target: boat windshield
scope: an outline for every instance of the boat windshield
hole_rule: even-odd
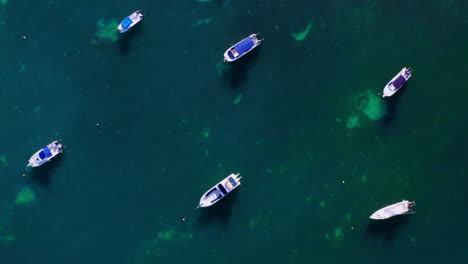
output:
[[[230,59],[233,59],[231,60],[235,59],[235,58],[231,50],[230,49],[227,53]]]
[[[213,197],[213,200],[210,202],[213,203],[223,197],[223,196],[219,191],[218,189],[214,188],[205,196],[208,197],[206,198]]]

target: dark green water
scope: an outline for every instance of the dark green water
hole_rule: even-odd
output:
[[[468,166],[466,160],[468,116],[467,93],[468,59],[468,2],[463,0],[391,1],[355,1],[213,0],[209,2],[186,1],[27,1],[0,1],[0,94],[1,141],[0,154],[0,264],[111,263],[116,264],[177,263],[468,263],[466,239],[468,215],[465,210]],[[232,172],[243,175],[243,185],[213,207],[194,211],[200,197],[207,189]],[[97,37],[98,23],[110,24],[141,8],[148,13],[143,22],[116,41]],[[230,45],[255,32],[260,32],[265,43],[237,63],[222,65],[222,54]],[[377,209],[403,199],[416,201],[416,214],[380,223],[371,223],[367,217]],[[63,139],[65,153],[43,167],[26,171],[27,160],[36,150],[55,139]],[[387,82],[405,65],[414,68],[412,79],[395,96],[384,101],[377,97]],[[295,40],[292,35],[304,31],[310,23],[310,31],[303,40]],[[378,106],[367,109],[369,99]],[[21,201],[19,194],[31,194]]]

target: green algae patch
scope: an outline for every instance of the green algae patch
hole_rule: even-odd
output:
[[[210,137],[210,129],[206,128],[205,128],[203,132],[203,138],[207,139],[208,138]]]
[[[356,127],[360,127],[360,120],[358,116],[356,115],[352,115],[350,116],[349,116],[346,123],[346,127],[349,129],[356,128]]]
[[[36,196],[32,189],[31,189],[28,187],[23,187],[18,193],[16,196],[15,200],[15,204],[18,205],[29,204],[35,201],[36,200]]]
[[[216,70],[215,68],[216,73],[220,76],[222,76],[229,71],[230,67],[227,63],[221,62],[219,62],[216,66]]]
[[[97,21],[97,31],[95,35],[98,39],[103,40],[109,40],[113,42],[117,41],[119,34],[118,36],[117,28],[119,24],[120,23],[115,20],[114,19],[110,20],[101,19]]]
[[[371,90],[366,90],[361,92],[355,96],[350,100],[351,108],[348,112],[350,113],[346,120],[346,127],[349,129],[358,128],[366,124],[370,121],[378,121],[387,114],[386,106],[384,100],[374,92]],[[338,124],[341,122],[337,122]]]
[[[325,239],[328,240],[340,241],[344,239],[344,235],[343,231],[341,227],[336,227],[333,231],[325,234]]]
[[[312,23],[309,23],[306,27],[304,31],[297,33],[292,33],[292,37],[297,41],[301,41],[305,39],[309,33],[311,29],[312,25]]]
[[[378,120],[383,117],[386,113],[384,102],[379,96],[370,90],[367,90],[357,95],[355,99],[356,108],[362,112],[365,116],[374,121]]]
[[[362,175],[361,178],[361,183],[367,183],[368,179],[366,175]]]
[[[326,207],[326,202],[323,200],[321,200],[319,204],[320,208],[322,208],[322,209]]]
[[[192,27],[195,27],[207,24],[210,24],[212,22],[212,18],[205,18],[201,19],[198,19],[194,24],[193,22]]]
[[[175,235],[175,230],[171,229],[170,230],[162,231],[163,232],[158,232],[158,239],[166,241],[171,240],[173,240]]]
[[[236,97],[232,103],[236,105],[240,103],[242,99],[242,94],[240,94],[237,96]]]
[[[324,235],[324,239],[328,241],[331,245],[338,246],[342,244],[340,243],[344,241],[344,232],[342,228],[342,227],[339,226],[335,228],[330,232],[329,232]]]
[[[336,241],[340,241],[344,239],[344,235],[343,231],[341,227],[338,227],[333,230],[333,239],[338,240]]]
[[[0,164],[1,164],[5,166],[9,165],[8,164],[8,163],[7,159],[5,155],[0,155]]]

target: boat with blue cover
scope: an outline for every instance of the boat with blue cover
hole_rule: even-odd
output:
[[[412,75],[412,69],[408,67],[404,67],[388,84],[384,87],[382,97],[389,97],[391,96],[399,90],[408,80]]]
[[[233,190],[241,185],[240,180],[243,177],[239,177],[239,174],[231,174],[211,188],[201,197],[200,202],[197,208],[200,207],[207,207],[212,205],[217,202],[224,197]]]
[[[142,20],[144,15],[141,11],[142,10],[137,10],[139,11],[136,11],[129,16],[124,19],[119,25],[117,29],[121,32],[119,33],[123,33],[127,31],[138,23]]]
[[[257,37],[258,34],[253,34],[248,37],[242,40],[233,46],[228,49],[224,54],[224,61],[230,62],[235,61],[243,56],[261,44],[262,40],[259,40]]]
[[[58,141],[54,141],[45,147],[44,147],[38,151],[33,155],[31,157],[27,166],[30,167],[37,167],[41,165],[42,165],[56,156],[63,151],[63,147],[61,143]]]

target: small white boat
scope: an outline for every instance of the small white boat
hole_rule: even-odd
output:
[[[399,90],[408,80],[412,75],[412,69],[408,67],[404,67],[388,84],[384,87],[382,97],[389,97],[391,96]]]
[[[119,33],[123,33],[125,32],[134,26],[142,20],[144,15],[141,11],[142,10],[137,10],[139,11],[136,11],[129,16],[124,19],[119,25],[117,29],[121,32]]]
[[[385,207],[377,211],[370,216],[370,219],[379,220],[387,219],[394,216],[399,215],[414,213],[412,210],[415,204],[414,202],[411,202],[404,200],[402,202],[396,203]]]
[[[200,202],[197,208],[200,207],[207,207],[212,205],[218,201],[229,193],[236,188],[241,185],[240,180],[243,177],[239,177],[239,174],[230,174],[230,175],[211,188],[201,197]]]
[[[261,44],[262,40],[259,40],[257,37],[258,34],[253,34],[248,37],[242,40],[233,46],[228,49],[224,54],[224,61],[230,62],[235,61],[243,56]]]
[[[56,156],[63,151],[63,147],[61,143],[58,141],[54,141],[48,145],[35,153],[29,160],[28,167],[37,167],[41,165],[42,165]]]

